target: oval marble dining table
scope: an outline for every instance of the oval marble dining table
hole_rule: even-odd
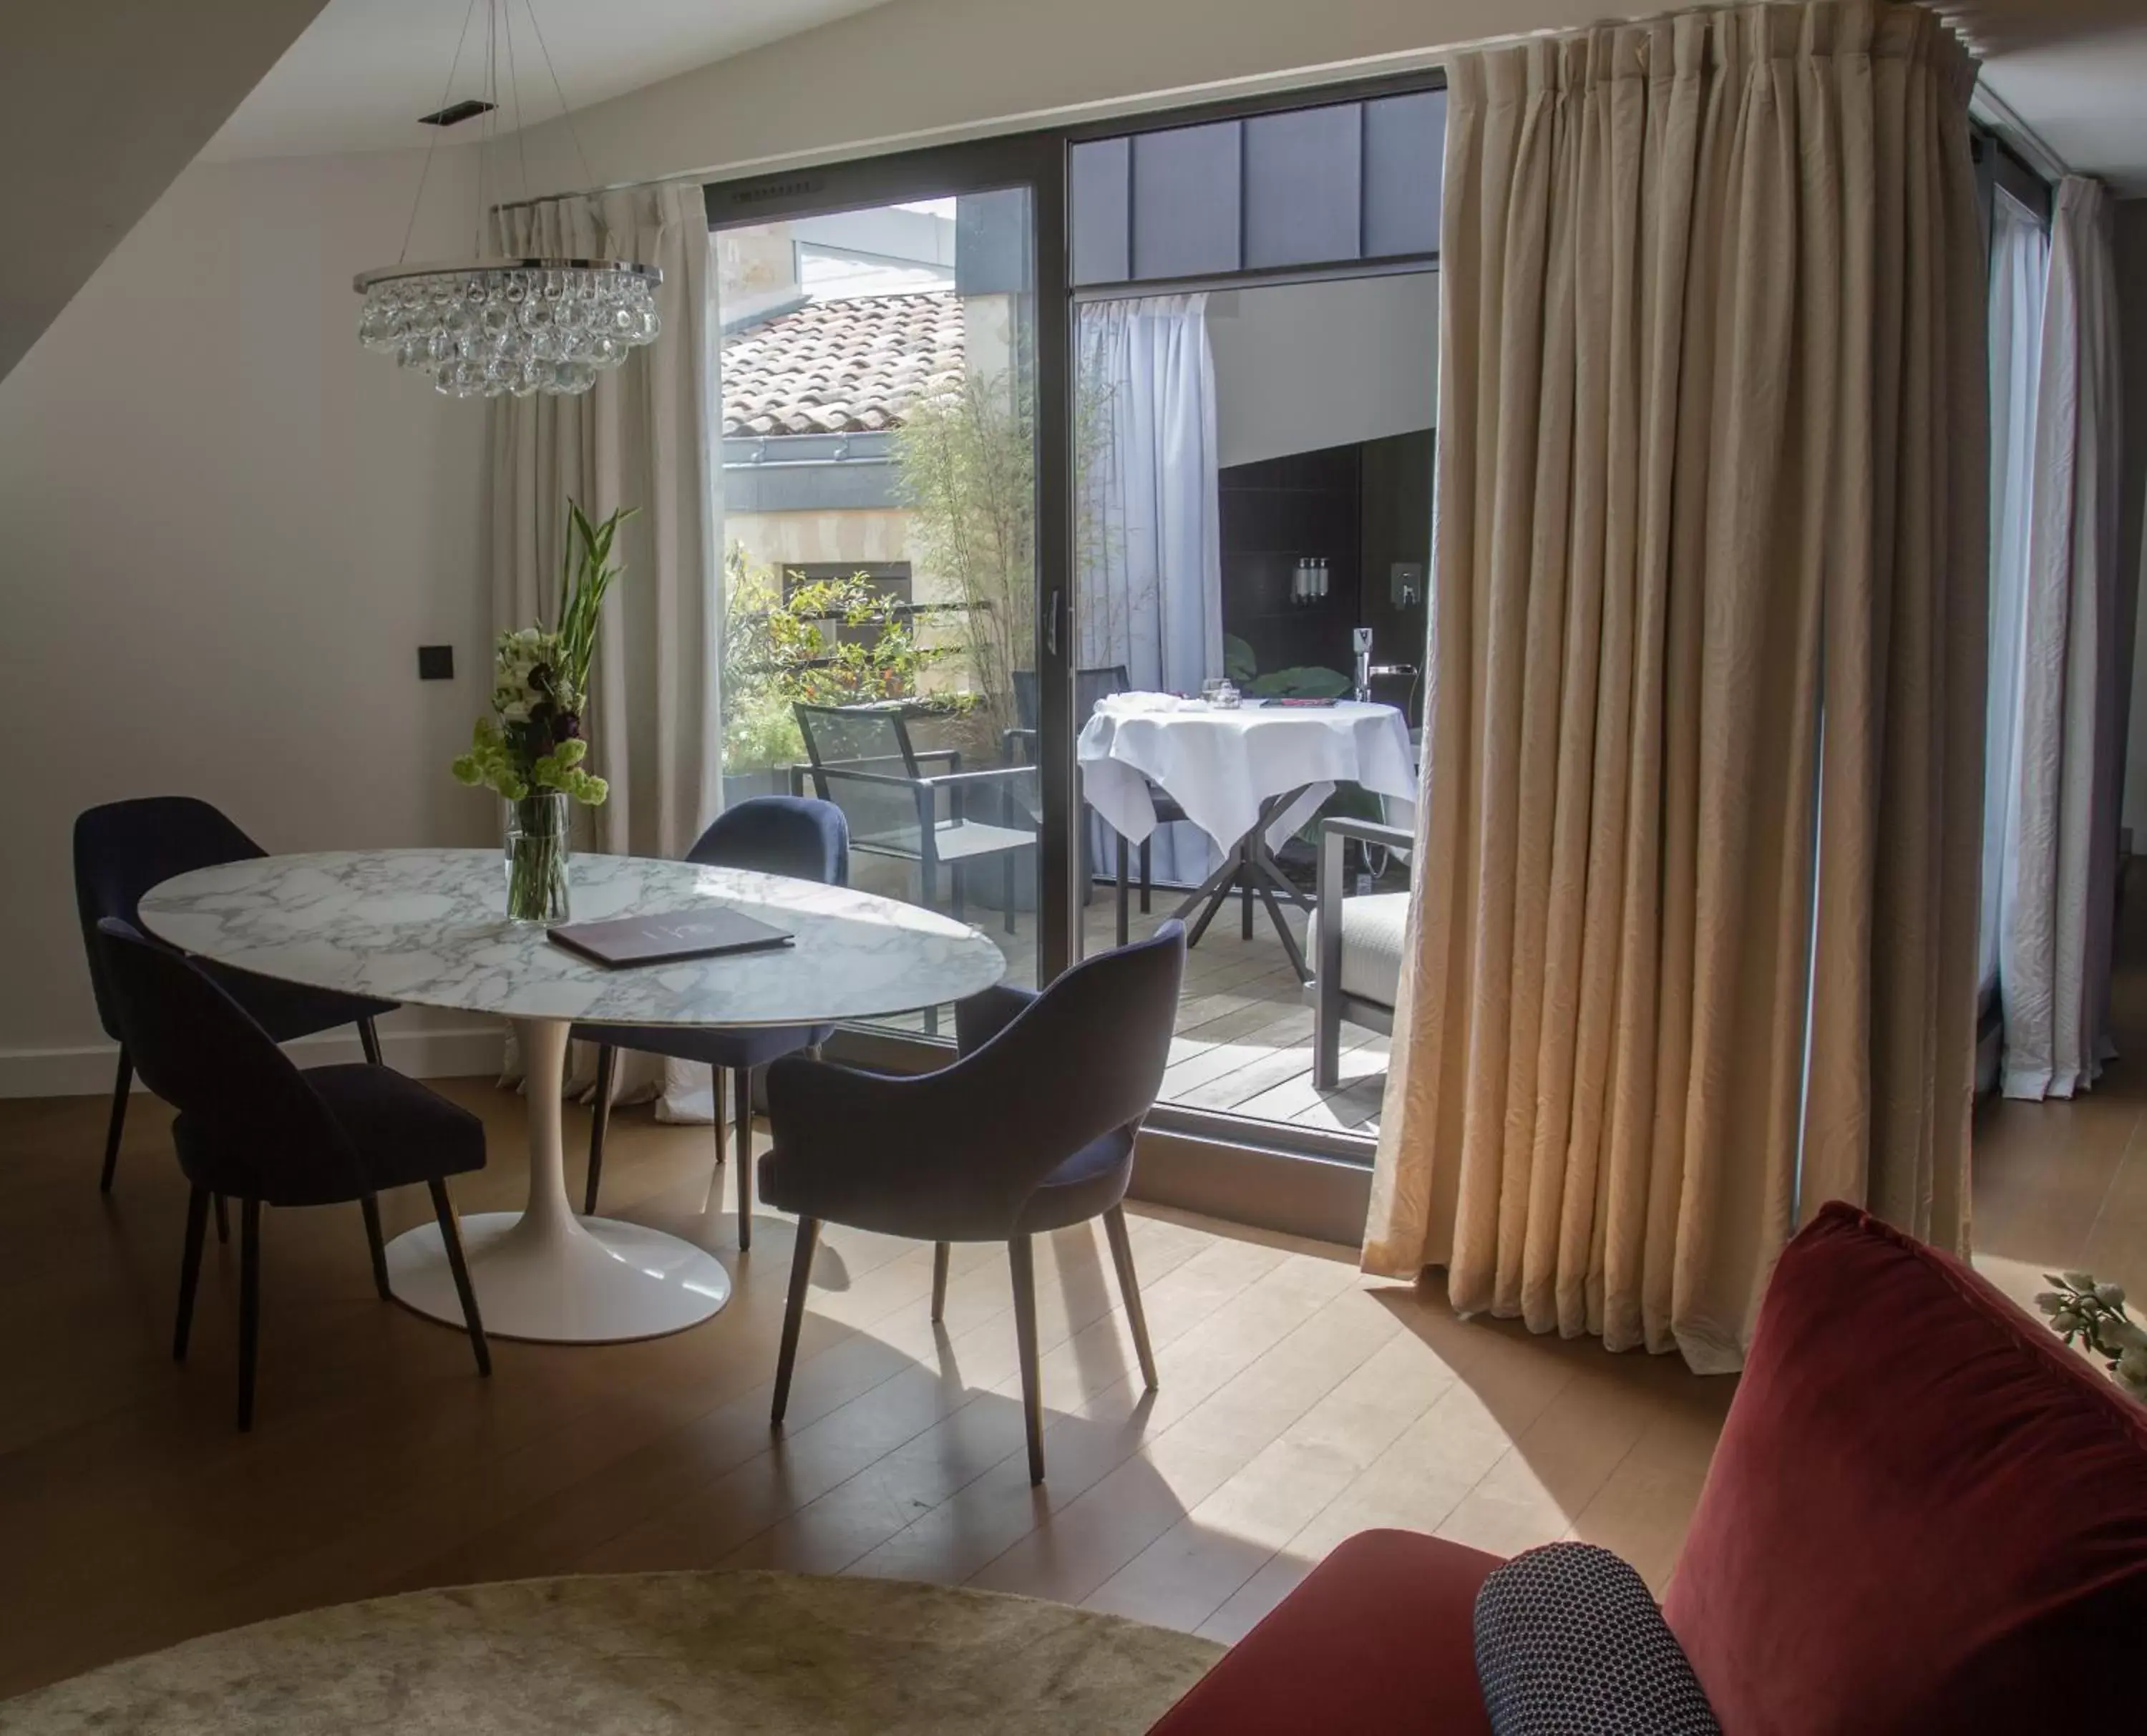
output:
[[[560,1102],[569,1026],[573,1023],[718,1027],[822,1024],[899,1013],[963,998],[996,983],[1006,968],[999,948],[978,930],[929,911],[850,889],[748,872],[635,858],[581,855],[572,863],[572,920],[661,914],[718,903],[773,923],[796,936],[792,947],[731,957],[608,970],[548,942],[542,926],[509,923],[498,852],[401,850],[275,856],[207,868],[162,883],[140,901],[143,924],[175,948],[243,970],[308,986],[508,1018],[518,1033],[528,1099],[528,1196],[523,1212],[473,1214],[463,1225],[469,1266],[487,1330],[505,1337],[558,1343],[614,1342],[663,1335],[710,1318],[728,1300],[731,1280],[713,1253],[679,1238],[619,1220],[577,1216],[565,1191]],[[459,1326],[462,1315],[436,1224],[402,1234],[388,1248],[392,1292],[418,1313]]]

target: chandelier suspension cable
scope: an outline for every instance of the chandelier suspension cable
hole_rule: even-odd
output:
[[[505,247],[493,248],[487,232],[485,187],[487,168],[493,163],[498,111],[497,38],[498,0],[485,0],[487,19],[483,78],[483,99],[488,107],[482,118],[478,150],[473,249],[476,257],[481,259],[495,253],[504,256]]]
[[[507,0],[502,14],[506,43],[509,84],[513,106],[512,123],[517,149],[521,202],[525,207],[531,203],[529,176],[527,163],[526,139],[519,97],[519,80],[516,61],[512,22],[512,0]],[[505,252],[506,218],[503,200],[498,219]]]
[[[578,132],[535,11],[535,0],[524,0],[525,8],[561,108],[561,112],[580,166],[583,186],[593,188],[594,181]]]
[[[436,128],[428,141],[422,166],[419,183],[398,258],[398,266],[406,263],[435,149],[438,143],[439,129]],[[461,61],[478,0],[468,0],[462,29],[436,112],[444,112]]]

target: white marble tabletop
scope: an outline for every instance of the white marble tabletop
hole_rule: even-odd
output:
[[[577,854],[571,867],[572,921],[668,913],[717,901],[792,931],[795,944],[778,951],[608,971],[548,941],[542,928],[508,923],[502,854],[497,850],[343,852],[270,857],[201,869],[161,884],[140,901],[143,925],[178,948],[264,976],[387,1000],[530,1019],[703,1026],[811,1024],[888,1015],[967,998],[998,981],[1006,965],[996,944],[969,926],[907,903],[840,888],[742,871],[636,858]]]

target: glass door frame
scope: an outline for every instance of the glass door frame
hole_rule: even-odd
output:
[[[1035,408],[1038,770],[1043,816],[1038,873],[1038,982],[1048,983],[1079,959],[1085,888],[1078,883],[1079,803],[1074,677],[1077,596],[1074,515],[1075,317],[1083,300],[1437,268],[1435,253],[1389,264],[1304,270],[1249,269],[1220,277],[1077,289],[1072,281],[1070,198],[1072,147],[1095,140],[1446,88],[1444,69],[1430,66],[1379,75],[1308,82],[1214,100],[1128,109],[1052,128],[718,180],[703,188],[711,231],[884,204],[1021,188],[1029,192],[1034,237]],[[1266,1122],[1164,1102],[1158,1103],[1144,1128],[1214,1151],[1225,1147],[1312,1162],[1284,1168],[1343,1175],[1341,1220],[1362,1213],[1357,1197],[1376,1141],[1366,1135]],[[834,1046],[838,1055],[897,1071],[943,1065],[949,1040],[844,1030]],[[1286,1178],[1277,1188],[1277,1205],[1251,1214],[1280,1228],[1308,1225],[1300,1182]],[[1198,1186],[1176,1203],[1202,1210],[1225,1210]]]
[[[711,183],[704,190],[711,232],[901,203],[1019,189],[1028,193],[1033,241],[1030,297],[1034,333],[1035,648],[1038,697],[1038,764],[1042,828],[1037,852],[1038,981],[1048,983],[1075,961],[1077,898],[1073,843],[1076,809],[1072,666],[1072,306],[1068,284],[1065,143],[1057,134],[1030,133]],[[941,1064],[946,1040],[845,1031],[841,1047],[896,1067]]]

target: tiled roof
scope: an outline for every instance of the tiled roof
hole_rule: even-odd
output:
[[[725,341],[722,354],[723,434],[731,437],[879,432],[899,425],[906,411],[933,388],[960,378],[965,352],[962,301],[953,292],[939,291],[814,303],[778,316]]]

